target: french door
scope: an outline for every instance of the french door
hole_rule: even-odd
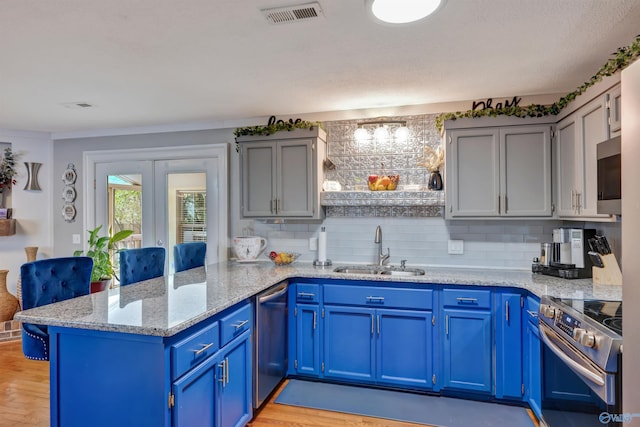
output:
[[[123,243],[125,248],[161,246],[167,250],[165,272],[174,273],[173,246],[178,243],[194,241],[207,242],[207,262],[211,263],[226,259],[227,233],[227,167],[226,146],[207,151],[199,147],[198,154],[192,153],[193,157],[183,158],[191,151],[186,147],[181,147],[175,151],[169,149],[153,150],[127,150],[109,153],[95,152],[86,159],[89,172],[93,171],[95,189],[89,192],[87,211],[86,222],[89,230],[102,223],[104,232],[111,226],[115,233],[121,229],[133,229],[133,235]]]

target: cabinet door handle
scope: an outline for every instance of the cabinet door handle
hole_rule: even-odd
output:
[[[501,213],[501,197],[500,195],[496,196],[498,197],[498,213]]]
[[[380,315],[377,315],[377,332],[379,336],[380,334]]]
[[[374,332],[374,316],[372,313],[371,318],[371,333],[373,336]]]
[[[246,325],[249,321],[250,320],[244,320],[232,325],[236,330],[240,329]]]
[[[581,213],[582,203],[582,194],[581,192],[577,192],[576,194],[576,198],[577,212],[579,214]]]
[[[527,312],[532,318],[536,318],[538,317],[538,313],[530,310],[527,310]]]
[[[195,354],[196,356],[199,355],[208,349],[213,346],[214,343],[212,342],[208,344],[201,344],[202,346],[203,347],[197,350],[192,350]]]
[[[509,322],[509,300],[505,301],[505,319],[508,324]]]
[[[225,376],[226,384],[228,384],[230,379],[229,370],[229,362],[228,358],[225,358],[225,365],[224,363],[225,369]]]
[[[477,298],[465,297],[460,297],[456,298],[459,303],[477,303]]]
[[[367,296],[369,297],[366,297],[367,302],[376,303],[383,303],[384,301],[384,297],[371,296]]]
[[[275,210],[277,214],[280,210],[280,201],[279,199],[275,199]]]
[[[506,214],[508,211],[508,199],[507,195],[504,195],[504,213]]]
[[[445,335],[448,336],[449,334],[449,315],[446,315],[445,318]]]
[[[317,324],[317,313],[315,310],[313,313],[313,328],[315,331]]]
[[[218,379],[218,382],[222,382],[224,388],[225,384],[225,378],[226,372],[225,365],[225,361],[222,361],[218,366],[221,370],[221,378]]]

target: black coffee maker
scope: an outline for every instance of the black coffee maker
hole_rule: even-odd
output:
[[[568,279],[587,278],[591,278],[593,262],[588,253],[590,251],[589,240],[596,236],[596,230],[592,229],[572,228],[565,227],[553,229],[553,243],[541,243],[541,253],[540,258],[534,259],[532,266],[532,272],[539,273]]]

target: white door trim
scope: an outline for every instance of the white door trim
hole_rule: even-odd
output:
[[[95,173],[96,163],[107,162],[139,160],[172,160],[209,157],[217,159],[218,183],[217,200],[216,205],[219,211],[217,251],[218,255],[217,260],[213,257],[209,258],[209,262],[226,261],[227,257],[228,235],[228,180],[227,182],[229,164],[228,155],[228,144],[224,143],[215,144],[182,146],[155,148],[105,150],[87,151],[83,153],[84,182],[83,183],[85,196],[84,200],[83,229],[87,230],[95,228]]]

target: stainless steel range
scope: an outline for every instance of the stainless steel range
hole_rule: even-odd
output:
[[[544,296],[540,300],[539,315],[540,337],[543,343],[595,393],[602,400],[603,414],[621,414],[621,390],[622,368],[621,363],[622,341],[622,302],[584,299],[566,299]],[[608,423],[600,421],[600,425]]]

